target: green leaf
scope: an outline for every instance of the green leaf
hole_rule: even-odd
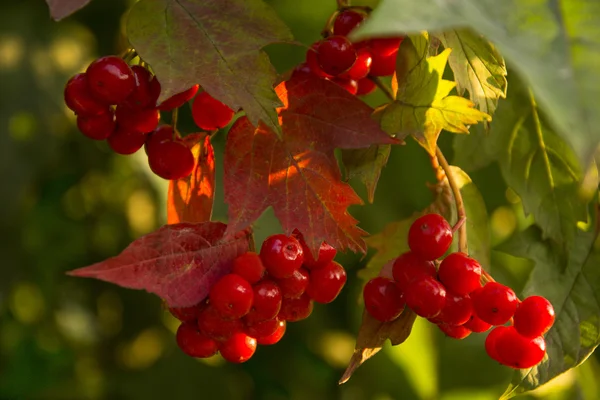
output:
[[[538,295],[546,297],[554,306],[556,317],[554,325],[546,335],[547,355],[541,364],[531,369],[515,371],[513,379],[502,398],[507,398],[536,388],[562,373],[582,363],[594,350],[600,342],[600,267],[600,252],[594,245],[598,227],[596,221],[584,230],[577,230],[574,240],[570,244],[568,253],[564,253],[550,241],[544,240],[541,230],[534,225],[514,236],[504,245],[500,246],[499,250],[515,256],[531,259],[535,262],[535,267],[523,292],[523,296]],[[597,218],[595,211],[593,221]]]
[[[452,49],[448,62],[453,71],[457,86],[457,90],[460,95],[464,95],[465,90],[469,92],[470,100],[483,112],[492,115],[497,108],[498,100],[506,97],[507,82],[506,78],[507,72],[504,60],[492,44],[476,33],[469,29],[461,29],[459,30],[450,30],[436,35],[441,41],[444,47]]]
[[[151,65],[162,86],[160,101],[199,83],[210,94],[235,110],[242,108],[255,126],[261,120],[279,133],[279,125],[275,108],[282,106],[272,87],[278,77],[266,54],[260,49],[271,43],[292,40],[290,31],[271,9],[260,0],[237,1],[233,0],[206,1],[198,0],[141,0],[131,8],[127,24],[128,38],[143,60]]]
[[[396,134],[402,139],[411,133],[417,140],[432,156],[437,146],[437,140],[442,129],[450,132],[468,134],[468,125],[491,119],[488,115],[474,108],[472,102],[462,97],[448,95],[455,88],[456,83],[442,78],[451,50],[447,49],[435,56],[428,56],[429,46],[428,36],[426,34],[413,36],[403,42],[399,50],[397,75],[398,85],[396,100],[376,111],[376,118],[380,119],[382,129],[391,134]]]
[[[573,151],[550,127],[544,114],[538,107],[531,93],[514,77],[510,77],[511,93],[510,97],[500,104],[490,128],[496,156],[507,184],[521,197],[525,212],[533,214],[536,222],[546,235],[562,245],[575,234],[576,222],[587,219],[586,206],[590,199],[582,196],[579,190],[583,175]]]
[[[507,0],[462,0],[429,2],[425,8],[421,0],[383,0],[366,21],[350,38],[355,40],[376,36],[390,36],[427,30],[442,31],[457,27],[469,27],[481,34],[495,44],[501,53],[524,77],[547,112],[558,132],[571,145],[582,164],[588,165],[600,141],[600,76],[597,71],[600,64],[600,2],[593,0],[543,0],[539,1]]]
[[[454,153],[452,162],[467,172],[472,172],[487,166],[496,160],[498,150],[495,146],[492,135],[490,135],[489,128],[485,127],[480,123],[471,127],[469,135],[455,135],[453,138],[453,147]]]
[[[387,163],[389,158],[391,147],[390,145],[373,145],[368,148],[362,149],[341,149],[343,163],[346,169],[346,175],[348,179],[357,178],[366,186],[368,199],[369,203],[373,203],[374,199],[374,194],[383,168]]]

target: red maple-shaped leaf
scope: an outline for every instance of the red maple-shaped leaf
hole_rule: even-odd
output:
[[[182,222],[198,223],[210,220],[211,218],[214,199],[215,179],[215,166],[214,149],[207,134],[194,134],[184,137],[185,143],[190,147],[195,159],[194,169],[190,175],[182,179],[170,181],[167,199],[167,224],[174,224]]]
[[[269,127],[262,123],[255,127],[245,118],[239,118],[229,132],[225,151],[224,164],[225,174],[224,178],[225,200],[229,205],[229,223],[228,232],[234,232],[250,225],[268,206],[272,206],[286,233],[291,234],[296,227],[302,232],[309,247],[315,251],[323,240],[341,250],[365,251],[366,247],[362,238],[366,232],[357,227],[357,220],[349,214],[347,208],[362,201],[349,185],[343,182],[334,153],[334,148],[363,148],[375,144],[391,144],[399,142],[388,136],[371,117],[372,109],[347,91],[333,83],[306,75],[295,74],[290,80],[282,83],[275,89],[284,106],[278,112],[283,135],[281,140]]]
[[[249,250],[249,231],[245,230],[225,238],[226,225],[218,222],[206,222],[199,224],[184,223],[164,226],[154,232],[139,238],[133,242],[119,255],[101,262],[68,272],[71,276],[95,278],[133,289],[144,289],[161,297],[172,307],[184,307],[196,304],[206,297],[212,285],[221,277],[231,271],[233,259]]]

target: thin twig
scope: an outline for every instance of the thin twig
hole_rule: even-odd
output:
[[[379,77],[369,76],[369,79],[374,82],[379,89],[392,101],[394,101],[395,97],[390,87],[387,86]]]

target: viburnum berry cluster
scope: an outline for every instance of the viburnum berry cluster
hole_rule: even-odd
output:
[[[372,78],[376,77],[393,75],[395,69],[397,52],[404,37],[379,38],[353,43],[346,37],[368,17],[368,9],[361,7],[351,7],[340,11],[332,18],[332,22],[323,33],[325,37],[320,41],[313,43],[307,52],[305,62],[296,67],[297,72],[310,73],[338,84],[349,92],[356,95],[367,95],[376,89],[376,85]]]
[[[106,140],[111,149],[118,154],[127,155],[135,153],[144,145],[151,170],[157,175],[165,179],[172,180],[183,178],[190,175],[194,166],[194,158],[189,147],[182,138],[174,125],[159,125],[161,112],[168,111],[174,112],[192,99],[192,117],[198,127],[206,131],[213,131],[224,127],[230,123],[234,115],[233,110],[204,91],[199,92],[198,84],[157,104],[161,91],[161,86],[157,78],[143,64],[130,66],[125,60],[117,56],[106,56],[95,60],[90,64],[85,72],[74,76],[67,82],[64,92],[65,103],[77,116],[77,128],[86,136],[95,140]]]
[[[337,250],[323,241],[316,260],[312,255],[300,233],[296,231],[292,236],[279,234],[268,237],[263,243],[259,253],[247,252],[234,259],[231,273],[224,276],[212,286],[208,297],[198,305],[184,308],[170,308],[170,312],[182,322],[177,331],[176,340],[182,351],[192,357],[203,358],[214,356],[218,351],[225,360],[235,363],[242,363],[251,358],[258,345],[272,345],[280,341],[286,330],[286,323],[306,319],[312,312],[314,303],[330,303],[337,297],[345,284],[347,277],[345,269],[333,260]]]
[[[488,356],[502,364],[517,369],[535,367],[543,358],[546,350],[543,336],[554,323],[555,316],[553,307],[547,299],[539,296],[530,296],[520,302],[513,290],[491,279],[476,260],[461,252],[454,252],[439,260],[450,248],[453,237],[453,227],[439,214],[427,214],[417,219],[410,227],[408,237],[409,251],[394,259],[391,277],[380,276],[371,280],[365,285],[363,293],[366,312],[378,320],[384,322],[395,320],[407,306],[416,314],[436,324],[445,335],[457,339],[464,339],[473,332],[480,333],[488,331],[492,326],[496,326],[487,336],[485,346]],[[482,287],[482,275],[485,283]]]

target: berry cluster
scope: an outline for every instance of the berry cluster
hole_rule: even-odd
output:
[[[513,368],[528,368],[538,364],[545,355],[545,342],[542,336],[550,329],[555,319],[553,307],[547,299],[539,296],[531,296],[520,302],[512,289],[499,283],[486,279],[487,283],[481,286],[482,268],[476,260],[461,252],[452,253],[438,261],[447,251],[452,243],[453,231],[448,222],[439,214],[428,214],[417,219],[410,228],[408,237],[409,251],[399,256],[393,263],[392,278],[380,276],[368,281],[363,292],[366,311],[380,321],[390,321],[398,317],[406,305],[416,314],[436,324],[445,335],[457,339],[462,339],[474,332],[479,333],[488,331],[492,326],[496,326],[487,336],[485,346],[488,355],[495,360]]]
[[[161,92],[161,84],[143,65],[130,66],[118,56],[106,56],[93,61],[84,73],[77,74],[68,81],[65,87],[64,96],[65,103],[77,116],[77,128],[87,137],[97,140],[106,140],[113,151],[119,154],[127,155],[135,153],[145,144],[149,165],[153,172],[164,179],[179,179],[187,176],[192,172],[194,161],[192,153],[173,126],[158,126],[161,117],[160,112],[175,110],[194,98],[192,105],[192,116],[196,124],[203,130],[212,131],[227,126],[233,117],[234,111],[205,92],[197,93],[200,85],[195,85],[188,89],[169,98],[157,105],[157,101]]]
[[[368,77],[391,76],[395,70],[397,52],[403,38],[399,37],[374,39],[353,43],[348,40],[347,35],[364,21],[367,16],[361,9],[345,9],[337,14],[330,29],[325,32],[326,38],[313,44],[307,52],[306,61],[297,67],[296,71],[310,73],[336,83],[354,95],[365,95],[371,93],[376,87],[375,83]]]
[[[264,241],[259,254],[248,252],[234,259],[232,272],[224,276],[212,286],[208,298],[196,306],[170,309],[171,313],[182,322],[176,334],[177,343],[183,352],[193,357],[206,358],[219,352],[224,359],[234,363],[242,363],[251,358],[258,344],[269,345],[277,343],[284,335],[287,322],[295,322],[306,318],[312,313],[314,302],[329,303],[337,297],[346,282],[346,272],[341,265],[333,261],[337,251],[325,242],[321,245],[317,260],[313,257],[299,232],[295,231],[291,237],[281,234],[271,236]]]

